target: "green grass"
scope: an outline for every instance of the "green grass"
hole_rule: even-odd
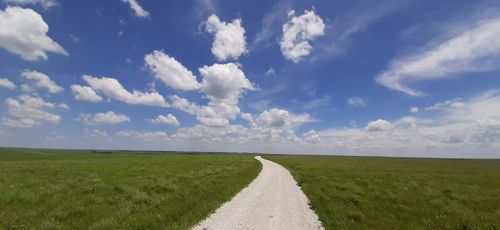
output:
[[[324,225],[328,229],[488,229],[492,230],[500,229],[500,160],[461,160],[378,158],[360,157],[286,156],[265,156],[269,159],[279,163],[289,169],[311,201],[311,205],[316,211]]]
[[[192,226],[212,212],[222,203],[228,200],[255,178],[260,170],[261,165],[250,155],[195,154],[136,154],[130,153],[97,154],[87,151],[73,151],[0,148],[0,229],[187,229]]]

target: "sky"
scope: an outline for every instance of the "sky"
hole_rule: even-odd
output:
[[[486,0],[413,1],[409,0],[385,1],[301,0],[247,1],[197,0],[153,1],[140,0],[78,1],[48,0],[0,0],[0,146],[59,148],[213,151],[302,154],[363,155],[413,157],[478,158],[500,158],[500,2]]]

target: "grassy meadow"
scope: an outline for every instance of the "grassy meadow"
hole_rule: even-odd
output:
[[[302,156],[265,156],[289,169],[310,200],[311,206],[315,209],[326,229],[459,229],[463,230],[474,229],[486,229],[493,230],[500,229],[500,160],[462,160],[385,158],[363,157]]]
[[[259,173],[261,166],[251,155],[195,154],[144,154],[129,152],[103,152],[52,150],[20,149],[0,148],[0,229],[187,229],[200,221],[251,182]]]

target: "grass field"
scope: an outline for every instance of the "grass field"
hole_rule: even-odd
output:
[[[196,154],[160,154],[108,153],[102,152],[98,154],[86,151],[39,150],[31,149],[10,149],[0,148],[0,229],[186,229],[195,224],[217,208],[222,203],[228,200],[254,179],[260,170],[261,165],[249,155]]]
[[[289,169],[308,197],[324,225],[328,229],[488,229],[492,230],[500,229],[500,160],[466,160],[410,159],[353,157],[290,156],[265,156]]]

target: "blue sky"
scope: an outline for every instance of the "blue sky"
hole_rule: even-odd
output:
[[[500,42],[500,4],[496,1],[348,1],[224,1],[218,0],[167,1],[123,0],[103,1],[1,0],[0,9],[0,146],[81,148],[222,151],[318,154],[495,158],[500,157]]]

